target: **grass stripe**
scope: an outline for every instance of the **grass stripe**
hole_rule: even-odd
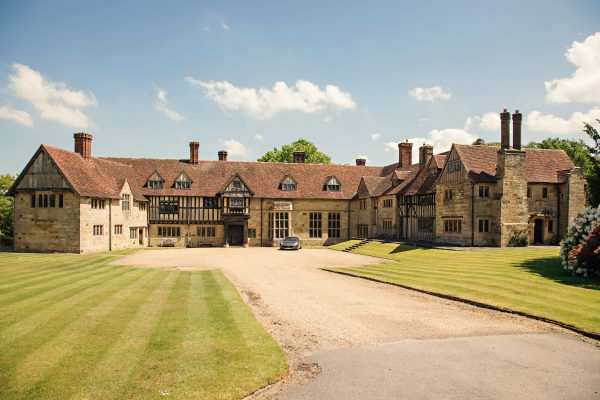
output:
[[[66,285],[47,292],[34,297],[30,297],[18,302],[13,303],[7,306],[2,305],[2,312],[0,315],[0,326],[5,326],[15,322],[30,312],[48,307],[56,302],[64,299],[102,283],[107,279],[126,273],[130,269],[115,267],[107,267],[98,270],[103,272],[75,282],[70,285]]]
[[[135,281],[106,299],[73,322],[55,337],[27,355],[23,360],[19,361],[12,372],[9,386],[20,389],[25,392],[42,379],[47,372],[59,363],[62,358],[66,356],[74,350],[73,344],[81,342],[86,335],[92,330],[126,298],[141,288],[151,279],[156,277],[158,271],[151,271],[142,276],[141,279]]]
[[[52,318],[46,321],[42,329],[34,330],[32,335],[22,335],[17,331],[13,337],[3,336],[3,340],[0,343],[0,352],[3,356],[3,361],[0,365],[0,390],[4,386],[3,381],[8,375],[8,371],[15,368],[16,364],[30,353],[34,351],[57,336],[67,327],[105,299],[136,282],[142,274],[142,270],[129,270],[123,272],[117,278],[108,280],[113,283],[105,288],[105,289],[77,304],[73,305],[66,303],[63,308]]]
[[[181,388],[182,382],[177,379],[177,366],[172,362],[178,358],[180,349],[179,345],[185,332],[187,321],[186,311],[190,288],[191,272],[179,272],[175,283],[169,295],[159,318],[159,322],[150,337],[147,349],[139,363],[138,367],[125,387],[125,391],[115,397],[122,398],[138,398],[142,399],[158,397],[161,391],[173,392],[177,387]]]
[[[555,287],[541,281],[529,281],[512,277],[491,277],[484,275],[477,274],[445,272],[442,270],[433,272],[428,270],[426,273],[428,278],[423,277],[423,280],[433,283],[444,281],[466,284],[475,284],[482,287],[509,292],[517,297],[537,298],[544,302],[550,302],[563,292],[560,287]],[[561,303],[566,307],[578,307],[578,310],[583,313],[599,308],[589,303],[587,293],[578,293],[574,291],[569,298],[562,299]],[[424,273],[423,271],[407,270],[403,269],[400,271],[398,267],[382,268],[376,265],[361,267],[361,270],[388,273],[390,277],[395,275],[399,276],[421,278]]]
[[[27,309],[19,309],[19,313],[13,316],[11,324],[6,324],[4,328],[0,330],[0,353],[3,347],[8,346],[15,340],[22,336],[30,334],[39,327],[51,323],[56,327],[56,319],[61,317],[68,313],[72,315],[71,309],[83,310],[87,301],[90,308],[93,304],[97,304],[107,293],[106,289],[115,288],[119,288],[122,281],[124,285],[131,280],[135,280],[139,272],[131,269],[123,268],[122,270],[118,270],[113,274],[109,276],[105,276],[88,285],[83,285],[77,288],[77,293],[61,298],[54,298],[52,302],[38,303]]]
[[[75,345],[71,345],[66,353],[60,357],[60,361],[38,382],[26,392],[24,397],[29,398],[60,399],[67,398],[74,393],[85,378],[90,375],[95,366],[103,359],[112,346],[116,344],[131,320],[139,311],[153,293],[169,274],[163,271],[154,274],[150,273],[145,276],[152,279],[142,280],[137,288],[122,294],[114,300],[114,306],[109,306],[111,311],[93,319],[94,327],[77,341]],[[81,370],[80,365],[86,365],[87,369]]]
[[[51,281],[53,287],[60,286],[60,283],[67,282],[72,278],[76,278],[82,276],[86,276],[92,272],[98,265],[97,263],[89,263],[78,268],[68,269],[61,271],[57,271],[50,273],[39,273],[34,276],[29,277],[10,284],[4,285],[0,290],[0,303],[6,303],[5,299],[10,299],[12,294],[21,294],[27,291],[35,290],[41,288],[44,290]]]
[[[124,387],[135,370],[148,346],[151,333],[157,328],[158,320],[161,311],[165,305],[168,296],[171,291],[179,272],[170,272],[158,288],[151,294],[146,302],[131,319],[126,328],[112,347],[105,355],[85,381],[78,386],[77,392],[73,394],[72,399],[106,398],[106,399],[115,398],[116,394],[123,392]],[[119,381],[115,381],[115,376],[119,376]]]
[[[91,263],[86,266],[83,266],[79,263],[74,263],[61,266],[59,265],[55,268],[48,268],[35,270],[23,275],[15,277],[12,279],[3,279],[0,285],[0,294],[10,290],[14,290],[19,287],[33,284],[40,280],[65,276],[69,275],[69,274],[84,270],[89,271],[94,268],[95,263]]]

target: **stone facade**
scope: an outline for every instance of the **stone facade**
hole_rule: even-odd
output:
[[[527,234],[531,243],[554,244],[566,233],[568,225],[585,206],[584,177],[563,152],[511,148],[509,141],[509,114],[502,115],[502,146],[498,148],[482,145],[453,145],[451,151],[436,155],[430,145],[419,147],[419,163],[412,164],[412,142],[399,142],[399,163],[381,167],[368,167],[365,160],[357,159],[356,166],[304,165],[304,154],[295,154],[295,164],[265,163],[246,163],[227,161],[227,152],[219,152],[218,161],[199,161],[199,142],[190,143],[190,160],[117,159],[92,157],[92,135],[75,133],[75,153],[41,145],[9,192],[15,197],[15,250],[87,253],[143,247],[175,246],[180,247],[225,246],[277,246],[285,236],[298,236],[305,245],[329,245],[356,237],[414,241],[424,241],[463,246],[508,246],[516,235]],[[520,117],[515,117],[516,143],[520,145]]]

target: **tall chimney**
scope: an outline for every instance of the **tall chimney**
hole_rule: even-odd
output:
[[[192,164],[198,164],[199,146],[199,142],[194,141],[189,143],[190,150],[190,154],[189,163]]]
[[[399,151],[399,168],[404,168],[412,165],[412,149],[413,143],[409,143],[407,139],[405,142],[398,143]]]
[[[522,114],[518,111],[520,110],[516,110],[516,112],[512,115],[513,125],[513,148],[517,150],[521,150],[521,130]]]
[[[501,114],[500,112],[501,126],[501,149],[510,149],[510,113],[505,109]]]
[[[74,133],[74,148],[75,152],[80,154],[85,160],[91,158],[92,150],[92,144],[93,136],[90,134],[82,132]]]
[[[354,161],[356,161],[356,166],[365,166],[366,164],[366,159],[364,158],[358,158]]]
[[[227,151],[223,150],[222,150],[218,152],[218,160],[221,161],[227,161],[227,155],[228,155]]]
[[[426,164],[433,155],[433,145],[423,144],[419,149],[419,162],[420,166],[422,166]]]
[[[293,154],[293,162],[296,163],[305,163],[305,152],[301,151],[294,151]]]

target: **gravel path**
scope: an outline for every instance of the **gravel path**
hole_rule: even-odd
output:
[[[121,264],[189,270],[220,268],[237,288],[262,323],[283,348],[295,372],[281,384],[260,393],[260,397],[275,397],[282,388],[305,380],[319,371],[317,366],[304,363],[304,355],[309,352],[360,346],[406,339],[420,339],[498,335],[521,333],[546,332],[555,329],[546,324],[520,317],[482,309],[392,286],[322,271],[323,267],[355,266],[380,263],[386,260],[366,256],[321,249],[305,249],[295,252],[285,252],[272,248],[216,248],[212,249],[182,249],[159,251],[144,251],[119,259],[116,263]]]

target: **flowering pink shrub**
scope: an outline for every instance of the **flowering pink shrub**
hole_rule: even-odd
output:
[[[561,247],[560,254],[562,259],[563,267],[575,275],[580,275],[587,276],[591,274],[600,274],[600,207],[596,208],[589,208],[583,211],[571,225],[566,236],[561,243]]]

